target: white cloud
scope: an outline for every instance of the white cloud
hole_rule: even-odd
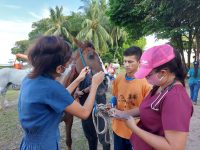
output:
[[[37,13],[30,11],[27,13],[29,14],[33,17],[38,20],[40,20],[44,18],[48,18],[50,14],[49,11],[49,9],[45,8],[41,10],[42,11]]]
[[[54,10],[54,7],[51,7],[47,8],[43,8],[40,14],[41,15],[36,15],[41,17],[40,18],[40,19],[45,18],[49,18],[50,17],[50,13],[49,8],[53,8]],[[65,7],[63,9],[63,14],[66,15],[70,15],[71,12],[70,9],[69,9]]]
[[[28,12],[31,16],[37,19],[40,19],[42,17],[33,12]]]
[[[45,8],[43,9],[42,10],[41,15],[42,13],[41,18],[41,19],[44,18],[48,18],[50,14],[49,11],[49,9]]]
[[[28,34],[31,30],[31,27],[32,23],[30,22],[14,21],[16,22],[10,21],[0,20],[0,44],[1,42],[0,51],[0,64],[5,63],[7,63],[10,58],[13,58],[13,55],[11,53],[11,48],[14,47],[15,42],[21,40],[27,39],[28,38]]]
[[[13,9],[20,9],[21,7],[17,5],[12,5],[6,4],[2,6],[8,8]]]
[[[15,56],[11,54],[11,48],[15,46],[14,45],[16,41],[28,39],[28,33],[31,32],[32,28],[31,29],[32,22],[37,21],[38,21],[43,18],[48,18],[50,14],[49,12],[49,8],[45,7],[47,8],[43,8],[40,12],[33,12],[31,11],[27,12],[29,15],[33,17],[31,22],[27,22],[27,20],[20,20],[10,21],[0,20],[0,44],[1,42],[0,49],[0,64],[5,63],[7,63],[10,58],[14,58]],[[3,7],[11,8],[15,9],[19,9],[20,7],[16,5],[3,5]],[[70,14],[70,10],[69,9],[65,7],[63,10],[64,15],[68,15]]]

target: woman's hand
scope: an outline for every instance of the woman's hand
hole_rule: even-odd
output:
[[[98,86],[103,82],[104,78],[105,75],[103,71],[101,71],[97,73],[92,77],[92,84]]]
[[[123,111],[119,110],[115,108],[111,108],[108,112],[110,117],[113,117],[119,119],[124,119],[124,120],[128,119],[129,115]]]
[[[90,70],[88,66],[86,66],[86,67],[82,69],[78,77],[77,78],[78,81],[80,82],[84,80],[86,76],[87,72],[88,74]]]
[[[136,123],[135,119],[131,116],[129,116],[126,121],[126,125],[133,131],[136,126],[137,126]]]
[[[74,97],[75,99],[81,97],[84,93],[82,90],[81,92],[79,88],[76,88],[75,92],[74,93]]]

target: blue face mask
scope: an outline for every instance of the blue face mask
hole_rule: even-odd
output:
[[[126,74],[125,77],[126,81],[131,81],[135,79],[136,78],[128,77]]]

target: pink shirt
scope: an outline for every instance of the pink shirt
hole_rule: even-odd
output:
[[[177,84],[179,85],[174,85],[174,86],[166,95],[161,101],[160,105],[159,106],[159,111],[154,111],[156,110],[151,109],[151,103],[157,98],[159,94],[157,94],[151,97],[150,94],[146,97],[140,106],[140,121],[138,124],[139,127],[149,132],[160,136],[164,136],[164,130],[181,131],[185,132],[189,132],[189,129],[190,119],[192,115],[193,111],[193,107],[190,99],[187,93],[185,88],[181,85]],[[134,150],[153,150],[153,148],[147,144],[139,137],[135,134],[132,134],[130,141],[132,143]]]

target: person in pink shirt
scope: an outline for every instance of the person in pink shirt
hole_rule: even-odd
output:
[[[193,107],[190,99],[186,91],[184,81],[186,76],[186,72],[183,66],[180,55],[173,47],[167,44],[163,44],[165,45],[156,46],[149,49],[143,53],[140,63],[140,67],[136,73],[134,74],[136,78],[140,79],[146,77],[147,81],[153,85],[153,88],[149,94],[144,100],[140,106],[140,108],[135,110],[132,114],[128,117],[126,122],[128,126],[133,132],[130,141],[132,145],[134,150],[151,150],[155,149],[160,150],[183,150],[186,148],[186,144],[189,131],[190,120],[193,112]],[[140,120],[138,124],[136,124],[134,117],[140,116]]]

